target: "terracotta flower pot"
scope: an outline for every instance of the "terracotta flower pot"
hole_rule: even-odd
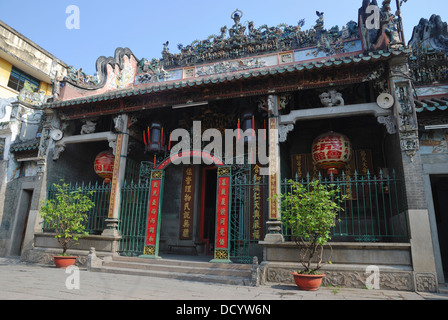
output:
[[[57,268],[67,268],[67,267],[75,264],[77,257],[75,256],[54,256],[54,263]]]
[[[325,274],[317,275],[310,275],[300,274],[296,272],[294,272],[290,273],[294,276],[294,280],[299,289],[307,291],[317,291],[320,286],[324,277],[325,277]]]

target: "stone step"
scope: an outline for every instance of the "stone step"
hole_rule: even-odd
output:
[[[448,283],[440,283],[439,286],[439,293],[444,294],[448,294]]]
[[[177,259],[146,259],[134,257],[114,257],[113,260],[106,262],[101,266],[92,268],[91,271],[134,275],[176,279],[180,280],[209,282],[234,285],[251,285],[251,265],[215,263]]]
[[[204,260],[196,260],[193,258],[178,256],[172,259],[168,255],[168,258],[156,259],[148,259],[136,257],[128,257],[118,256],[113,258],[112,262],[137,263],[153,265],[176,266],[191,267],[202,268],[200,267],[209,268],[227,269],[238,270],[246,270],[250,271],[252,269],[252,265],[245,264],[225,263],[210,263],[211,258]]]
[[[105,264],[106,267],[112,267],[143,270],[160,271],[173,271],[183,273],[192,273],[201,274],[237,276],[245,277],[249,277],[251,273],[251,270],[235,268],[235,269],[227,267],[225,268],[220,268],[213,266],[203,266],[205,265],[190,266],[192,265],[186,266],[169,264],[157,263],[126,262],[122,261],[113,261]]]

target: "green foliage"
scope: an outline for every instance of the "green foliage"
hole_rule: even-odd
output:
[[[307,187],[296,181],[288,180],[292,187],[290,192],[280,195],[275,195],[273,200],[281,203],[282,222],[285,227],[291,230],[291,234],[300,249],[300,260],[305,269],[298,273],[311,274],[316,274],[323,264],[322,260],[324,247],[331,238],[331,229],[335,226],[337,214],[341,209],[340,204],[346,196],[340,196],[339,189],[332,185],[326,186],[322,184],[317,180],[310,182]],[[315,259],[315,268],[310,266]]]
[[[95,205],[91,200],[89,196],[93,195],[94,191],[90,191],[83,195],[81,187],[71,191],[70,185],[61,180],[61,185],[57,184],[53,184],[57,190],[56,198],[41,202],[40,214],[43,219],[48,225],[51,230],[56,233],[55,237],[63,250],[62,255],[66,255],[66,251],[72,242],[77,242],[80,238],[89,235],[85,230],[85,225],[82,223],[88,219],[87,212]]]

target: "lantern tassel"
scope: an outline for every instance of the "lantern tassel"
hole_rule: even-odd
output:
[[[255,136],[255,125],[254,116],[252,116],[252,127],[253,133],[252,131],[252,136]]]
[[[240,137],[240,120],[238,117],[238,122],[237,127],[238,131],[237,132],[237,138],[239,141]]]
[[[170,151],[171,147],[171,132],[169,136],[168,151]]]
[[[144,129],[143,134],[143,140],[146,147],[147,144],[146,139],[145,135],[146,137],[146,133]]]
[[[156,156],[154,153],[154,169],[156,166]]]
[[[148,144],[152,143],[151,142],[150,137],[150,131],[149,126],[147,132],[148,140]]]

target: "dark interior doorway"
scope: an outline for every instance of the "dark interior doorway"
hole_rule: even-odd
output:
[[[33,190],[27,190],[23,189],[21,193],[16,219],[13,238],[10,253],[11,256],[20,256],[23,248],[26,232],[28,221],[31,202],[33,194]]]
[[[205,242],[206,246],[206,254],[213,254],[214,250],[215,233],[216,213],[216,206],[217,168],[214,166],[208,166],[202,168],[201,200],[201,210],[200,233],[200,241]]]
[[[436,217],[439,245],[445,280],[448,279],[448,175],[435,175],[431,177],[431,183],[435,213]]]

